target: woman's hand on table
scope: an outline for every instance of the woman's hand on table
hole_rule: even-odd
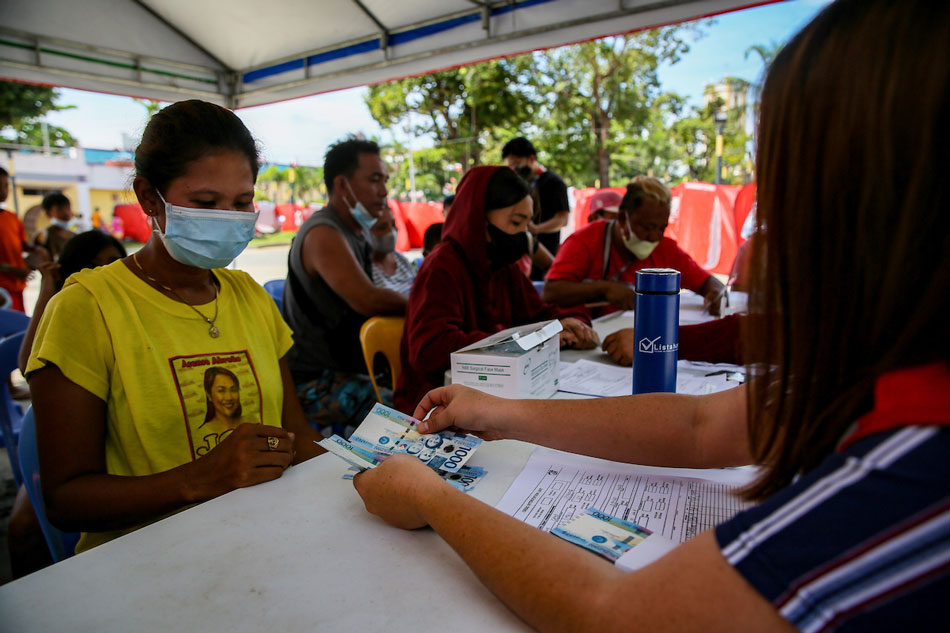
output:
[[[416,529],[425,527],[428,523],[420,509],[418,501],[423,498],[431,497],[434,490],[446,484],[435,472],[413,456],[405,455],[395,455],[386,459],[381,465],[356,475],[353,480],[354,486],[364,502],[367,511],[382,518],[388,524],[403,529]]]
[[[213,498],[237,488],[250,486],[279,478],[292,461],[294,435],[280,427],[259,424],[243,423],[234,429],[224,440],[208,453],[192,463],[195,473],[191,486],[193,501],[201,501]],[[271,438],[277,438],[276,447],[271,447]]]
[[[632,366],[634,342],[634,332],[633,328],[625,328],[612,333],[605,338],[601,349],[608,354],[613,361],[623,366]]]
[[[560,320],[563,328],[560,334],[560,341],[561,347],[566,347],[580,350],[589,349],[594,349],[599,342],[598,336],[594,330],[590,326],[575,318],[565,318]]]
[[[415,418],[421,420],[431,411],[431,415],[417,426],[417,430],[422,434],[435,433],[450,427],[474,434],[486,440],[505,439],[505,435],[501,420],[494,419],[496,415],[505,411],[505,402],[512,403],[461,385],[452,385],[429,391],[417,406],[413,414]]]

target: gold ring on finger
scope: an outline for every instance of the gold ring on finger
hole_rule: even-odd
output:
[[[267,445],[269,451],[274,451],[278,449],[279,445],[279,438],[273,436],[267,437]]]

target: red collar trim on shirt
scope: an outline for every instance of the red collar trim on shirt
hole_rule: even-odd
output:
[[[945,361],[889,372],[877,378],[875,386],[875,408],[857,421],[855,430],[839,444],[838,451],[842,451],[856,441],[869,435],[905,426],[920,425],[950,425],[950,369]]]

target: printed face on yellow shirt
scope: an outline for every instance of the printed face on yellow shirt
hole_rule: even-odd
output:
[[[230,419],[234,417],[240,404],[240,391],[239,386],[235,380],[226,375],[217,375],[214,379],[209,396],[215,412],[215,417]]]

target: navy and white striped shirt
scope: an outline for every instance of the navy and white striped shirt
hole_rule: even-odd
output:
[[[861,438],[843,451],[832,455],[817,469],[774,496],[717,527],[715,534],[723,554],[730,564],[792,624],[805,633],[838,632],[950,630],[950,618],[943,611],[950,596],[950,429],[946,426],[909,426]]]

